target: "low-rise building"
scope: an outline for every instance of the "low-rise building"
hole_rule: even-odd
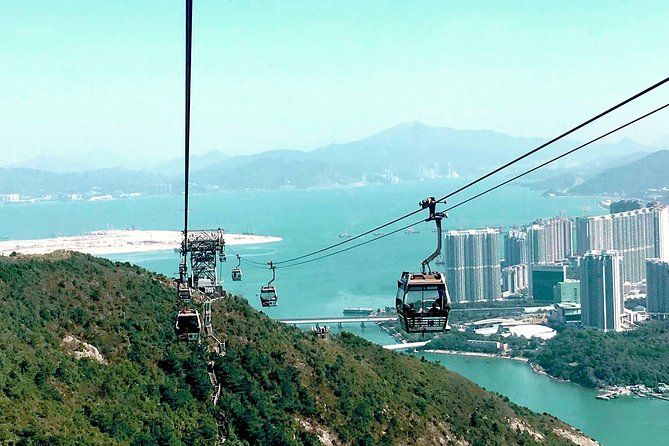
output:
[[[532,298],[538,303],[545,303],[550,304],[554,303],[554,297],[553,288],[557,283],[566,281],[567,277],[567,265],[563,264],[551,263],[553,264],[535,264],[530,266],[529,277],[529,291]]]
[[[568,302],[580,304],[581,302],[580,280],[566,279],[565,281],[557,283],[553,288],[554,303],[564,303]]]
[[[576,326],[581,324],[581,303],[562,302],[564,303],[556,303],[553,309],[549,312],[548,317],[549,322],[556,325]]]

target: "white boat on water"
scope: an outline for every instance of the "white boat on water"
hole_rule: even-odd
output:
[[[347,239],[353,237],[347,232],[346,232],[339,234],[338,238]]]
[[[412,226],[410,227],[403,232],[406,234],[416,234],[420,232],[417,230]]]

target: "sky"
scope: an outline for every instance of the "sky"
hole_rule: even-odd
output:
[[[234,156],[278,148],[311,149],[331,143],[355,140],[403,122],[416,121],[462,129],[490,129],[516,136],[550,137],[669,75],[669,2],[663,1],[381,1],[254,1],[194,0],[192,149],[197,155],[218,149]],[[40,155],[69,156],[114,156],[143,163],[179,157],[183,144],[184,0],[34,0],[2,3],[0,23],[0,165]],[[575,137],[582,139],[596,135],[669,100],[669,87],[665,87]],[[669,111],[620,135],[648,144],[669,138]]]

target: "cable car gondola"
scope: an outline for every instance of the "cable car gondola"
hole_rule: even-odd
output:
[[[241,258],[239,254],[236,255],[236,256],[238,260],[238,265],[232,269],[231,276],[233,281],[241,281],[242,279],[242,272],[240,267],[241,263]]]
[[[442,236],[441,221],[445,214],[436,212],[436,201],[433,196],[420,203],[423,208],[429,208],[430,216],[426,221],[435,221],[438,240],[435,252],[422,261],[420,273],[403,272],[398,284],[398,289],[396,299],[396,308],[401,327],[406,333],[420,333],[443,332],[449,329],[448,320],[450,309],[450,298],[443,273],[430,271],[429,263],[441,254]]]
[[[199,339],[201,328],[200,317],[198,311],[194,309],[182,309],[177,315],[175,323],[175,331],[179,340],[198,341]]]
[[[272,285],[275,279],[275,271],[276,267],[274,265],[270,260],[269,265],[273,276],[266,286],[261,286],[260,297],[261,303],[263,307],[272,307],[277,306],[278,302],[278,296],[277,292],[276,287]]]
[[[188,302],[192,300],[192,294],[191,289],[185,281],[177,278],[176,282],[177,292],[179,300],[183,302]]]

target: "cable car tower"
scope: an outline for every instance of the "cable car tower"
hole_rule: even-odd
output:
[[[225,248],[224,231],[219,228],[215,230],[192,230],[188,232],[184,231],[181,252],[183,265],[190,263],[190,275],[185,271],[185,279],[190,289],[200,292],[209,298],[217,298],[223,296],[222,280],[219,267],[225,260]]]

